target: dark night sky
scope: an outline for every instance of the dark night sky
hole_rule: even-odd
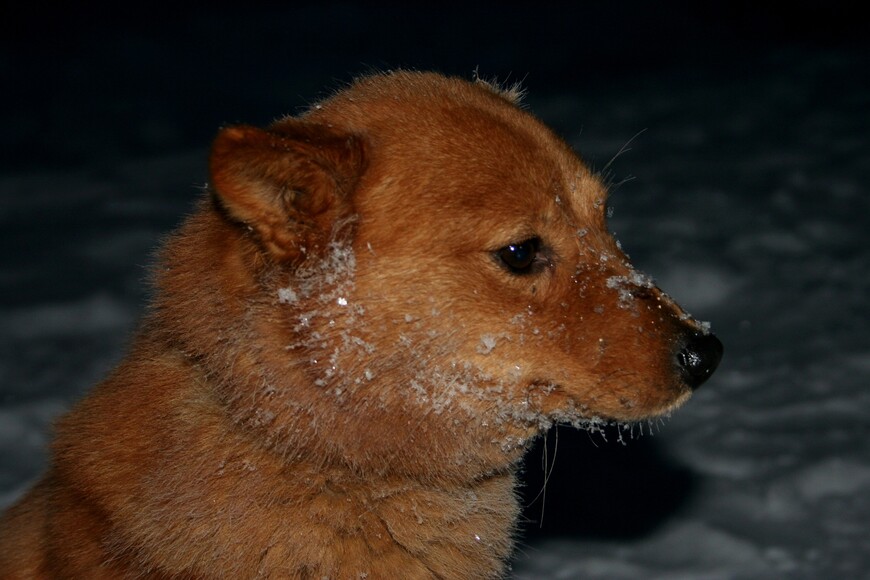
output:
[[[80,165],[113,154],[143,154],[207,144],[219,124],[240,121],[266,123],[278,114],[291,113],[328,89],[372,68],[411,67],[469,76],[476,66],[486,76],[523,81],[534,91],[589,91],[601,84],[629,84],[637,76],[668,74],[675,83],[722,75],[741,76],[765,74],[760,56],[791,48],[866,50],[863,20],[830,3],[792,2],[786,10],[748,1],[703,3],[633,2],[575,3],[567,8],[555,3],[437,4],[434,9],[400,7],[400,3],[316,3],[279,7],[252,5],[155,8],[121,4],[96,8],[21,6],[3,9],[10,17],[0,17],[0,74],[4,88],[0,116],[16,130],[0,133],[0,169]],[[103,127],[119,126],[140,121],[148,130],[105,134]],[[55,112],[71,109],[79,112],[75,119]]]

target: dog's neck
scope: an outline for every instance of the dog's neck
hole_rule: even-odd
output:
[[[392,569],[417,570],[415,577],[497,577],[503,573],[504,562],[510,554],[519,507],[514,494],[513,468],[464,481],[433,481],[387,473],[379,477],[361,476],[350,467],[319,462],[310,457],[288,459],[258,442],[234,423],[194,363],[179,353],[156,352],[151,345],[139,346],[137,355],[94,393],[94,404],[124,388],[124,377],[136,376],[169,387],[155,392],[148,412],[154,415],[147,432],[121,456],[110,452],[114,428],[104,424],[90,426],[97,452],[91,454],[86,465],[58,465],[78,479],[84,496],[103,497],[105,502],[93,511],[107,514],[102,535],[116,560],[129,562],[135,569],[149,569],[152,562],[162,562],[166,574],[241,577],[256,571],[264,577],[390,577]],[[170,386],[181,381],[198,386],[180,396]],[[334,546],[330,556],[313,552],[312,546]],[[111,496],[88,493],[96,485],[111,491]],[[143,410],[118,408],[119,418]],[[120,530],[112,522],[125,522]]]

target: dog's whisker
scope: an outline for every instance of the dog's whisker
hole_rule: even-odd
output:
[[[648,130],[645,128],[638,132],[629,139],[626,142],[617,152],[605,165],[599,172],[600,175],[607,171],[614,162],[622,155],[627,152],[631,151],[631,144],[642,134]]]

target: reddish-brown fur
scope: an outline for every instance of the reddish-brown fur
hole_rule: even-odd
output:
[[[556,421],[635,420],[670,412],[691,393],[674,365],[674,349],[697,324],[632,268],[605,226],[604,186],[560,139],[495,87],[429,74],[402,72],[363,78],[298,118],[286,118],[266,129],[227,127],[216,138],[211,159],[211,195],[165,247],[155,274],[156,296],[125,362],[57,424],[51,466],[42,480],[7,513],[0,527],[1,578],[482,578],[502,576],[511,551],[518,509],[514,491],[514,470],[529,442]],[[535,237],[542,239],[541,266],[530,274],[511,273],[496,257],[498,249]]]

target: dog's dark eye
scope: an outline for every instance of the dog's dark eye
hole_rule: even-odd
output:
[[[514,274],[526,274],[532,272],[535,265],[540,262],[536,260],[539,256],[540,242],[539,238],[532,238],[516,244],[510,244],[498,250],[496,254],[501,263]]]

